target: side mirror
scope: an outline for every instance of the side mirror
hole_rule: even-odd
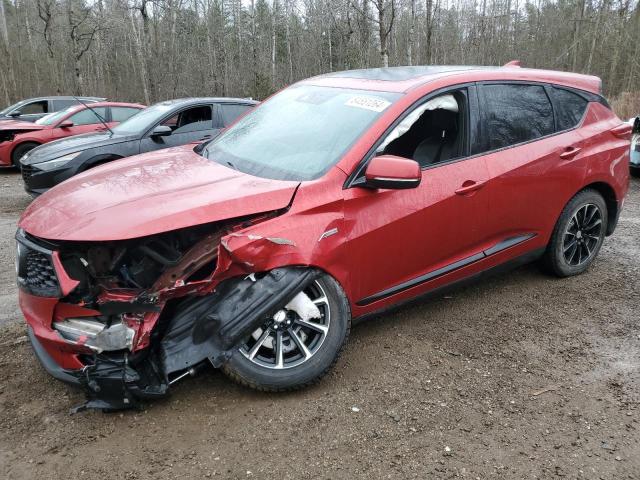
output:
[[[72,121],[68,120],[66,120],[58,124],[58,127],[61,128],[68,128],[73,126],[74,125]]]
[[[373,158],[368,165],[365,172],[366,183],[363,185],[370,188],[389,189],[404,189],[415,188],[420,184],[422,177],[420,166],[416,161],[392,155],[382,155]]]
[[[20,116],[23,114],[19,111],[17,110],[13,110],[15,111],[10,112],[7,116],[15,118]]]
[[[152,130],[151,135],[153,137],[158,137],[169,136],[172,134],[172,130],[169,126],[163,125],[159,125]]]

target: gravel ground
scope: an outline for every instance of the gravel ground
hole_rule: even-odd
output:
[[[566,478],[607,479],[640,478],[640,245],[640,182],[634,180],[617,232],[607,240],[595,265],[583,276],[560,280],[543,275],[535,266],[527,266],[435,300],[407,307],[354,327],[349,344],[333,372],[315,387],[291,394],[261,394],[238,387],[212,369],[176,385],[170,398],[149,405],[146,410],[111,414],[88,412],[70,416],[68,408],[83,401],[81,394],[46,376],[31,353],[17,307],[13,273],[13,237],[16,220],[29,201],[16,174],[0,172],[3,195],[0,230],[1,254],[0,347],[0,477],[12,479],[53,478],[163,479],[184,478],[373,478]]]

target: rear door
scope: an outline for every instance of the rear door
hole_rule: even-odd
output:
[[[213,105],[209,104],[204,104],[187,107],[170,114],[157,124],[145,135],[141,141],[141,152],[145,152],[165,148],[183,145],[191,143],[198,143],[211,138],[218,133],[220,129],[219,118]],[[172,129],[171,135],[165,136],[155,136],[151,133],[153,129],[160,125],[167,126]]]
[[[510,249],[514,256],[527,250],[546,245],[559,214],[566,202],[581,186],[584,173],[580,162],[582,139],[575,127],[584,112],[584,105],[573,112],[554,113],[553,88],[544,84],[487,82],[478,86],[482,116],[480,141],[474,146],[474,153],[485,155],[490,180],[488,184],[489,200],[489,213],[484,236],[487,245],[515,245],[522,243],[522,247]]]

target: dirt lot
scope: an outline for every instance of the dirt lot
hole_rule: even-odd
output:
[[[587,274],[566,280],[553,279],[528,266],[440,298],[357,325],[337,368],[316,387],[290,395],[259,394],[236,386],[214,369],[176,385],[172,397],[148,406],[147,410],[110,415],[92,411],[70,416],[69,408],[81,402],[82,395],[46,376],[31,353],[17,306],[13,274],[13,236],[16,220],[28,201],[17,174],[1,173],[2,199],[0,222],[0,280],[2,287],[0,302],[0,358],[0,479],[103,478],[115,479],[172,478],[474,478],[640,478],[640,182],[634,181],[617,233],[606,241],[598,260]]]

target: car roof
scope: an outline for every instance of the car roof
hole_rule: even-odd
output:
[[[123,107],[142,108],[146,108],[146,106],[142,104],[119,102],[102,101],[100,102],[95,102],[88,105],[92,108],[103,107]],[[81,104],[77,104],[75,105],[71,105],[68,109],[74,108],[81,109],[85,106]]]
[[[580,89],[599,94],[601,89],[601,81],[598,77],[558,71],[523,68],[511,63],[503,67],[473,66],[409,66],[353,70],[330,73],[311,78],[302,82],[316,85],[371,90],[404,93],[439,79],[451,77],[456,79],[456,83],[498,80],[527,81],[551,83]]]
[[[87,101],[103,101],[107,99],[104,97],[79,96],[78,97],[70,96],[44,96],[42,97],[35,97],[22,100],[17,103],[29,102],[33,101],[46,100],[74,100],[77,98]]]
[[[171,106],[169,105],[184,105],[200,103],[239,103],[249,105],[256,105],[260,102],[247,98],[219,97],[187,97],[185,98],[172,99],[158,102],[156,104]]]

